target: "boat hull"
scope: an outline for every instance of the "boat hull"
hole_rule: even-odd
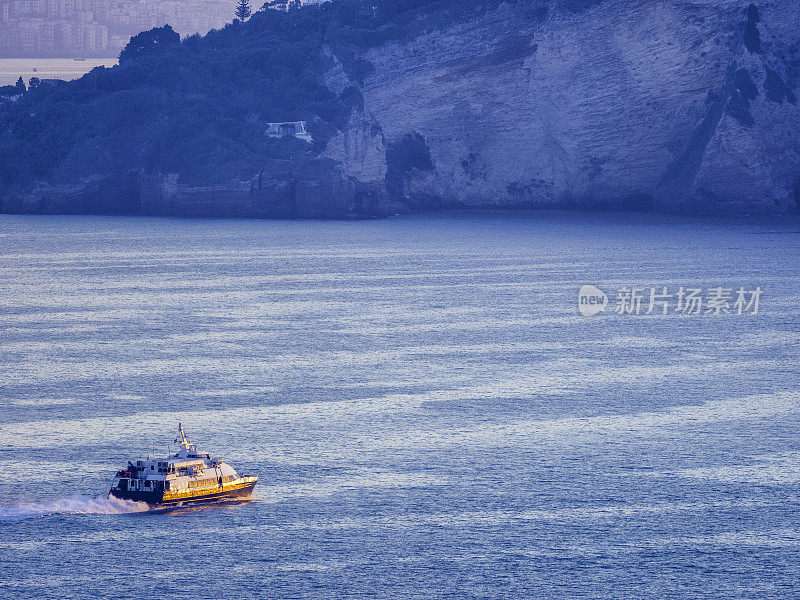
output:
[[[221,488],[200,489],[175,493],[165,492],[119,490],[115,488],[110,489],[109,496],[121,499],[146,503],[153,508],[160,508],[191,504],[196,504],[232,499],[240,500],[249,498],[257,482],[257,478],[247,478],[256,480],[239,483]]]

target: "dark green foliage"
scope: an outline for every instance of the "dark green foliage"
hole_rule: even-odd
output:
[[[27,91],[27,89],[22,77],[19,77],[15,85],[9,85],[0,87],[0,96],[15,96],[23,94]]]
[[[794,93],[783,80],[777,72],[767,67],[766,70],[766,76],[764,84],[765,94],[768,99],[773,102],[780,103],[785,99],[792,104],[796,104],[796,97]]]
[[[368,78],[374,67],[362,57],[366,49],[394,40],[405,39],[495,10],[504,0],[336,0],[288,11],[260,10],[245,21],[181,41],[169,25],[135,35],[120,55],[120,65],[109,69],[98,67],[80,79],[61,86],[41,85],[14,103],[0,103],[0,193],[13,188],[26,189],[42,180],[54,183],[73,182],[81,178],[139,171],[177,173],[183,182],[202,184],[253,177],[272,161],[298,160],[321,150],[329,138],[346,125],[352,111],[364,102],[355,86],[337,96],[324,85],[324,73],[331,65],[323,50],[329,45],[355,82]],[[393,149],[391,176],[402,179],[408,168],[433,168],[423,139],[412,136]],[[275,139],[265,136],[266,122],[306,120],[315,145],[292,138]],[[505,0],[513,9],[546,13],[549,0]]]
[[[235,14],[237,18],[241,21],[245,21],[251,16],[252,12],[250,7],[249,0],[239,0],[235,10]]]
[[[180,36],[168,25],[140,33],[132,37],[129,42],[120,54],[119,58],[120,64],[142,57],[161,54],[166,56],[170,49],[176,47],[180,42]]]
[[[364,59],[356,58],[350,64],[350,75],[360,83],[364,82],[365,78],[372,74],[375,69],[374,65],[370,62]]]
[[[343,123],[358,98],[339,98],[323,85],[322,27],[313,21],[301,23],[305,9],[292,16],[279,12],[259,13],[243,26],[214,31],[202,38],[195,36],[180,44],[175,33],[167,27],[135,36],[124,52],[119,66],[110,69],[96,68],[79,80],[59,87],[40,86],[0,113],[0,191],[14,185],[30,186],[36,179],[46,179],[55,183],[131,170],[178,173],[187,183],[205,184],[256,175],[270,157],[288,158],[309,152],[311,146],[295,138],[275,139],[265,136],[266,122],[319,119],[324,123]],[[316,135],[331,136],[335,127],[316,127]]]
[[[756,6],[752,4],[745,10],[746,18],[743,31],[743,40],[746,47],[751,53],[761,53],[761,48],[760,32],[758,28],[758,24],[760,20],[760,16]]]

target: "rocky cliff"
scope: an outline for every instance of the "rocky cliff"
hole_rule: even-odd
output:
[[[610,0],[579,3],[531,1],[495,5],[468,18],[363,48],[358,56],[359,76],[336,55],[342,44],[320,43],[321,81],[335,98],[358,96],[345,119],[314,150],[285,161],[269,161],[246,177],[223,177],[209,185],[190,184],[175,173],[143,168],[62,182],[44,180],[2,195],[3,212],[125,212],[137,214],[276,217],[366,217],[445,206],[588,208],[614,208],[673,212],[779,214],[797,211],[800,204],[800,4],[787,0]]]
[[[537,12],[503,5],[489,16],[400,44],[388,44],[366,55],[376,68],[364,85],[366,104],[390,144],[409,132],[419,132],[428,144],[435,170],[410,174],[405,184],[403,201],[420,208],[436,203],[477,206],[614,207],[682,212],[725,213],[733,212],[780,213],[797,210],[800,199],[800,107],[797,103],[800,61],[800,4],[789,1],[744,2],[732,0],[608,0],[582,12]]]

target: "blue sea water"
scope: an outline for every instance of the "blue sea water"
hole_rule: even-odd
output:
[[[0,216],[0,598],[10,598],[593,598],[792,598],[800,594],[800,362],[800,222],[722,221],[644,215],[478,212],[355,222],[303,222],[28,216]],[[127,459],[166,454],[180,421],[202,449],[262,478],[250,503],[157,512],[105,499],[112,475]],[[610,292],[624,286],[764,288],[758,314],[668,315],[578,315],[577,292],[586,283]]]

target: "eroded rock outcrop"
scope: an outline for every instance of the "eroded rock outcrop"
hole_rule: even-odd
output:
[[[744,2],[729,0],[686,2],[674,0],[605,1],[582,13],[532,12],[506,5],[485,17],[402,44],[390,43],[366,55],[376,68],[363,87],[366,104],[390,144],[412,131],[426,139],[436,172],[419,172],[406,186],[403,201],[414,206],[440,204],[490,206],[610,207],[708,213],[782,213],[797,210],[800,173],[800,108],[797,101],[800,5],[786,1]]]
[[[599,0],[568,10],[569,2],[533,0],[500,5],[466,20],[370,47],[348,61],[361,66],[358,77],[345,68],[330,45],[321,45],[322,82],[349,112],[314,145],[292,154],[292,159],[267,161],[262,169],[237,178],[222,172],[212,185],[190,185],[175,174],[138,170],[57,183],[23,182],[0,197],[2,212],[97,212],[126,214],[298,218],[359,218],[446,206],[588,208],[614,208],[673,212],[779,214],[797,211],[800,204],[800,4],[789,0]]]

